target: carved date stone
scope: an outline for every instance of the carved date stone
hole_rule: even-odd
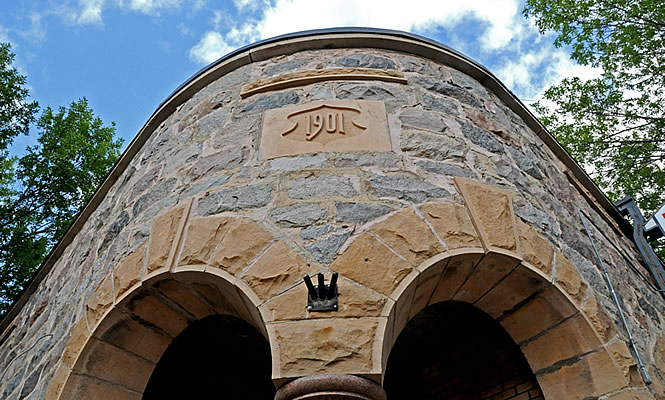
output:
[[[329,152],[377,151],[391,151],[391,146],[387,127],[385,105],[380,101],[335,101],[328,100],[265,111],[261,141],[261,153],[264,159],[269,159],[308,153]]]

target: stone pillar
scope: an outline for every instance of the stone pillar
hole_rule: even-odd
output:
[[[324,375],[316,375],[300,378],[290,382],[278,390],[275,396],[275,400],[387,400],[386,394],[382,387],[372,381],[352,375],[336,374],[326,374]]]

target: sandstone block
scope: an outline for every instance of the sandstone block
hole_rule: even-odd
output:
[[[215,312],[197,295],[195,291],[189,288],[188,286],[171,279],[168,279],[157,282],[154,286],[158,291],[194,317],[194,319],[200,319],[213,314]]]
[[[116,299],[118,299],[141,280],[144,263],[145,251],[146,246],[142,245],[124,259],[115,269],[113,273],[113,281]]]
[[[416,215],[413,210],[407,209],[396,214],[383,221],[378,223],[369,230],[377,235],[389,246],[398,253],[415,265],[419,264],[429,258],[446,250],[444,248],[431,231],[428,225]]]
[[[89,326],[94,329],[101,318],[108,309],[113,306],[114,302],[113,285],[113,279],[111,274],[108,274],[100,283],[91,296],[86,306],[86,314]]]
[[[154,295],[148,294],[139,294],[129,300],[125,307],[130,312],[140,319],[154,325],[165,334],[173,338],[182,332],[188,324],[188,321],[180,314],[175,311],[159,300]]]
[[[474,304],[491,316],[496,319],[509,312],[522,302],[537,292],[549,285],[549,281],[544,278],[524,265],[520,264],[504,279],[500,282],[479,300]]]
[[[279,350],[281,373],[281,377],[296,377],[327,373],[337,373],[360,374],[372,372],[372,349],[377,326],[377,320],[372,318],[360,319],[330,319],[288,322],[273,325],[276,333],[276,340]]]
[[[393,307],[394,331],[393,335],[397,336],[404,328],[409,320],[416,291],[417,285],[418,272],[415,270],[406,277],[391,297],[395,302]]]
[[[194,282],[189,285],[205,300],[205,302],[210,306],[219,314],[228,314],[237,316],[247,320],[251,320],[247,316],[245,305],[242,300],[234,290],[224,290],[223,292],[218,288],[211,284],[198,282]]]
[[[511,314],[500,320],[501,324],[511,336],[516,343],[520,343],[533,337],[546,330],[577,312],[577,308],[555,286],[550,286],[533,299],[521,307]]]
[[[70,369],[63,365],[59,365],[56,371],[48,384],[48,388],[44,398],[44,400],[57,400],[59,397],[70,375]]]
[[[624,380],[607,353],[603,351],[598,351],[585,356],[573,363],[564,365],[560,368],[550,373],[545,373],[539,376],[538,379],[546,399],[569,399],[573,400],[591,398],[596,398],[601,395],[619,389],[625,385]]]
[[[519,262],[519,260],[509,256],[499,253],[487,253],[478,264],[459,290],[455,295],[454,299],[460,301],[465,301],[473,304],[492,288],[515,268]]]
[[[511,196],[503,191],[482,183],[462,178],[456,177],[455,181],[464,199],[469,210],[475,226],[480,234],[482,242],[488,250],[497,249],[511,252],[519,256],[520,251]]]
[[[611,344],[607,346],[607,350],[614,359],[624,376],[626,381],[630,381],[630,372],[631,368],[636,368],[637,364],[632,355],[625,341],[621,340],[617,340]]]
[[[143,397],[140,393],[98,380],[93,379],[83,375],[72,373],[62,393],[61,398],[72,399],[108,399],[139,400]]]
[[[434,304],[441,301],[445,301],[453,299],[453,298],[467,278],[471,273],[479,262],[483,258],[484,254],[480,249],[475,252],[468,252],[452,256],[448,262],[447,266],[443,271],[440,279],[428,304]]]
[[[306,319],[341,318],[379,317],[386,302],[386,298],[367,288],[345,278],[341,276],[338,281],[338,310],[333,314],[306,311],[307,297],[307,287],[302,283],[273,298],[261,306],[264,316],[269,315],[268,321],[282,321]]]
[[[171,338],[168,337],[147,326],[143,325],[125,313],[115,310],[104,319],[94,334],[95,337],[104,342],[139,356],[154,363],[158,362],[164,352],[171,342]]]
[[[585,298],[588,286],[572,263],[562,254],[562,253],[558,252],[555,254],[556,278],[555,282],[560,286],[579,304]]]
[[[420,207],[420,209],[426,219],[432,226],[439,237],[447,246],[449,250],[461,248],[481,248],[482,246],[478,235],[465,208],[457,204],[451,203],[429,203]]]
[[[179,265],[206,264],[208,263],[217,245],[222,241],[233,221],[231,217],[209,217],[205,218],[197,218],[192,220],[186,229],[186,234],[183,248],[180,257]]]
[[[537,232],[528,224],[524,222],[520,219],[516,219],[519,236],[520,244],[524,261],[533,265],[549,276],[551,275],[553,259],[553,247],[547,239]]]
[[[655,344],[653,348],[653,354],[654,364],[659,371],[665,371],[665,335],[660,335]],[[663,391],[664,396],[665,395],[665,391]]]
[[[265,301],[300,281],[304,275],[313,272],[313,267],[308,264],[305,260],[288,247],[282,242],[277,242],[257,260],[255,264],[242,276],[242,280],[254,291],[261,301]]]
[[[386,296],[390,296],[399,283],[414,269],[409,263],[399,257],[374,237],[367,233],[363,233],[333,262],[331,269],[345,276]]]
[[[149,253],[147,271],[151,272],[163,267],[167,267],[167,262],[172,251],[173,245],[180,227],[183,216],[186,211],[184,207],[177,207],[155,218],[151,229]]]
[[[583,312],[591,322],[593,326],[598,333],[601,339],[606,343],[616,335],[616,328],[611,318],[607,313],[594,295],[590,295],[583,308]]]
[[[117,348],[96,339],[92,339],[92,343],[87,347],[85,352],[81,358],[81,362],[77,364],[76,371],[91,376],[98,378],[137,392],[143,392],[154,367],[154,364],[125,352]]]
[[[427,306],[437,286],[440,282],[442,273],[449,261],[450,257],[446,257],[439,260],[432,265],[423,270],[418,276],[417,286],[415,292],[412,306],[409,317],[413,317],[418,312]]]
[[[245,219],[240,219],[231,225],[215,252],[210,264],[211,266],[222,269],[234,275],[238,274],[254,260],[266,247],[273,239],[272,235],[261,228],[256,222]]]
[[[70,338],[63,352],[62,360],[65,365],[71,369],[76,361],[91,335],[88,329],[86,318],[80,318],[72,329]]]
[[[575,358],[580,357],[584,354],[597,349],[601,344],[592,328],[581,314],[577,314],[564,322],[548,330],[541,336],[523,346],[523,352],[534,372],[551,366],[558,362]]]

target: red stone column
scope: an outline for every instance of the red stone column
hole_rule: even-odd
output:
[[[325,375],[317,375],[300,378],[290,382],[278,390],[275,396],[275,400],[387,400],[386,394],[382,387],[372,381],[352,375],[334,374],[327,374]]]

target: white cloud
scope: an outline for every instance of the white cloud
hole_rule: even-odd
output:
[[[128,4],[125,5],[126,8],[133,11],[139,12],[150,15],[159,15],[159,12],[164,9],[179,9],[182,4],[182,0],[129,0]]]
[[[265,8],[270,7],[270,0],[233,0],[234,6],[239,10],[244,11],[242,10],[254,11],[260,8]]]
[[[201,40],[191,49],[189,53],[191,58],[195,61],[201,63],[209,63],[219,58],[234,49],[228,45],[224,37],[217,32],[210,31],[205,33]]]
[[[193,11],[197,11],[201,9],[205,3],[205,0],[78,0],[78,6],[72,6],[68,1],[56,7],[57,11],[52,12],[60,15],[67,20],[74,23],[83,25],[88,24],[99,24],[103,23],[103,12],[106,7],[115,7],[127,11],[139,13],[154,16],[159,16],[160,12],[166,10],[174,11],[183,8],[185,3],[191,3],[189,8]],[[73,13],[74,17],[70,17]]]
[[[521,54],[518,59],[509,61],[494,71],[501,81],[519,97],[528,102],[532,102],[540,99],[546,89],[552,85],[561,81],[565,78],[577,76],[584,80],[595,78],[601,75],[602,69],[577,64],[569,58],[569,52],[559,49],[553,50],[548,46],[544,46],[539,49]]]
[[[44,40],[46,36],[46,29],[42,21],[42,15],[38,13],[33,13],[29,16],[30,22],[30,28],[26,30],[21,33],[23,37],[34,42],[40,42]]]
[[[80,12],[77,19],[77,23],[82,24],[98,24],[102,23],[102,8],[104,4],[105,0],[79,0],[79,4],[81,8]]]
[[[259,39],[266,38],[297,31],[335,27],[364,26],[410,31],[426,31],[430,29],[441,27],[453,29],[467,18],[476,18],[485,29],[481,34],[480,43],[485,50],[494,50],[504,47],[522,32],[526,23],[519,12],[520,0],[468,0],[452,1],[430,0],[411,0],[407,7],[403,1],[391,0],[365,0],[361,2],[353,0],[343,0],[322,2],[307,0],[277,0],[273,6],[265,0],[234,0],[234,4],[238,10],[262,6],[263,13],[260,19],[230,28],[226,33],[218,32],[221,39],[216,43],[223,48],[235,48]],[[219,15],[212,19],[216,30],[220,32]]]
[[[0,42],[5,43],[12,43],[9,37],[8,31],[9,30],[1,25],[0,26]]]
[[[222,25],[222,23],[224,19],[224,14],[222,11],[218,10],[214,10],[213,12],[213,16],[211,20],[211,24],[213,25],[215,30],[219,30]]]
[[[192,34],[192,32],[190,28],[183,23],[181,21],[178,25],[178,29],[183,36],[188,36]]]

